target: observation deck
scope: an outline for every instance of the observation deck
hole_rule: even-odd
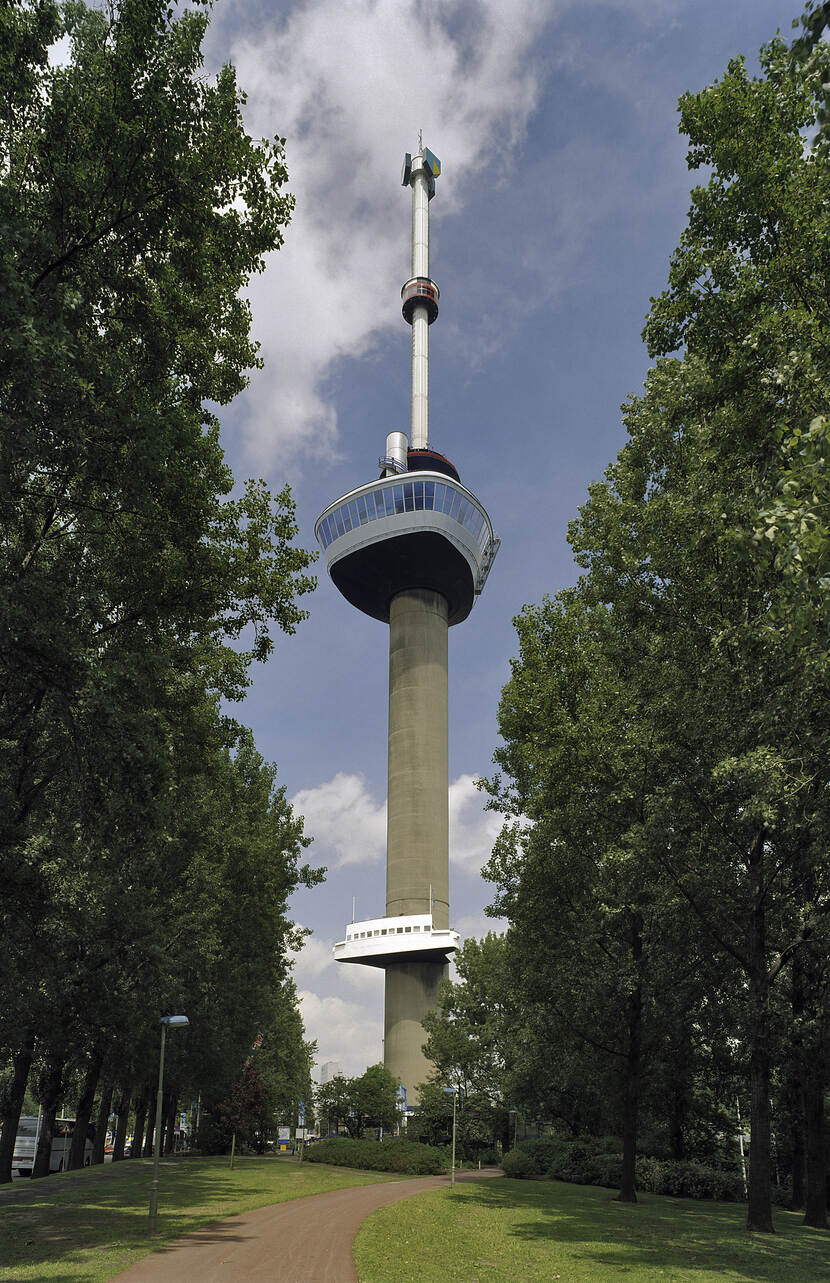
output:
[[[353,962],[382,968],[391,963],[405,961],[427,961],[442,962],[461,945],[459,933],[453,929],[440,929],[433,926],[432,914],[419,914],[384,917],[350,923],[346,930],[346,940],[335,943],[333,950],[335,960],[341,962]]]
[[[476,598],[483,590],[499,544],[486,510],[462,483],[444,471],[425,470],[421,467],[364,484],[330,504],[316,521],[315,532],[333,582],[346,599],[364,613],[388,623],[391,598],[405,590],[424,589],[440,592],[448,602],[448,624],[457,624],[468,616]]]

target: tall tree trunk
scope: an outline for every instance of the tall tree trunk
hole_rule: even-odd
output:
[[[792,965],[791,986],[792,1034],[787,1086],[788,1105],[791,1119],[792,1191],[791,1207],[795,1212],[805,1207],[805,1108],[803,1075],[804,1071],[804,1054],[801,1024],[804,1012],[804,969],[801,953],[796,953]]]
[[[84,1164],[86,1144],[100,1071],[101,1057],[96,1051],[88,1064],[75,1115],[75,1123],[68,1158],[67,1169],[81,1168]]]
[[[672,1152],[672,1158],[677,1161],[686,1159],[686,1130],[690,1109],[690,1068],[694,1062],[691,1041],[684,1029],[672,1053],[673,1077],[671,1093],[669,1126]]]
[[[165,1125],[163,1149],[164,1154],[173,1154],[175,1146],[175,1133],[178,1097],[174,1088],[165,1094]]]
[[[827,962],[825,949],[810,941],[805,959],[806,987],[811,1019],[804,1062],[804,1089],[807,1150],[807,1182],[804,1224],[814,1228],[827,1229],[827,1159],[825,1105],[825,1095],[828,1079],[827,1064],[829,1051],[827,1033]]]
[[[116,1129],[113,1148],[113,1162],[123,1161],[129,1117],[131,1101],[129,1092],[122,1092],[116,1102],[115,1108],[116,1116]]]
[[[32,1179],[49,1175],[52,1144],[54,1135],[55,1123],[63,1082],[63,1063],[50,1059],[47,1064],[42,1084],[40,1103],[42,1111],[40,1131],[32,1174]]]
[[[101,1095],[96,1121],[96,1127],[91,1164],[102,1164],[105,1159],[105,1147],[112,1101],[113,1089],[113,1084],[105,1082]]]
[[[805,1086],[805,1104],[807,1147],[807,1183],[804,1224],[819,1229],[827,1229],[827,1164],[825,1106],[826,1075],[823,1058],[819,1052],[814,1058],[809,1069]]]
[[[798,1115],[794,1114],[791,1127],[792,1175],[792,1186],[791,1209],[795,1211],[803,1210],[805,1206],[806,1172],[806,1152],[805,1129],[803,1114],[803,1092],[799,1092]]]
[[[156,1106],[157,1088],[153,1088],[149,1094],[148,1111],[146,1130],[143,1152],[145,1157],[153,1157]]]
[[[135,1100],[135,1120],[133,1138],[131,1149],[131,1158],[141,1157],[148,1101],[146,1091]]]
[[[764,832],[756,836],[749,853],[752,903],[749,925],[748,956],[751,1113],[750,1128],[751,1139],[750,1148],[747,1230],[774,1233],[771,1197],[770,1115],[769,988],[766,954],[766,925],[763,872],[764,850]]]
[[[636,1203],[636,1157],[641,1066],[642,1022],[642,989],[638,978],[627,999],[627,1046],[623,1092],[623,1155],[620,1191],[616,1201]],[[632,925],[631,947],[635,973],[639,974],[639,969],[642,952],[641,921],[639,915],[635,915]]]
[[[12,1178],[11,1168],[17,1132],[34,1051],[35,1039],[33,1032],[27,1032],[21,1046],[12,1059],[12,1081],[8,1091],[4,1096],[0,1113],[0,1125],[2,1129],[0,1136],[0,1184],[10,1182]]]

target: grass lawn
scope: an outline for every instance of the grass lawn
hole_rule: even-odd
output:
[[[395,1179],[394,1175],[329,1168],[268,1157],[239,1157],[231,1171],[227,1158],[161,1160],[158,1235],[150,1240],[147,1227],[152,1161],[137,1160],[42,1178],[17,1195],[23,1181],[0,1187],[0,1279],[13,1283],[62,1280],[66,1283],[94,1283],[109,1279],[157,1246],[216,1219],[270,1204],[342,1188]]]
[[[360,1283],[519,1283],[614,1283],[621,1280],[640,1283],[830,1283],[830,1234],[802,1227],[801,1216],[775,1209],[775,1236],[750,1235],[744,1230],[745,1206],[692,1201],[644,1194],[637,1205],[616,1204],[611,1190],[560,1183],[495,1179],[429,1192],[373,1213],[358,1231],[354,1252]]]

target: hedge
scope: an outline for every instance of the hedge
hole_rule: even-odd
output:
[[[424,1175],[439,1174],[449,1168],[451,1160],[450,1152],[446,1148],[429,1146],[416,1142],[392,1138],[380,1142],[372,1140],[354,1140],[347,1138],[332,1138],[317,1142],[306,1153],[306,1161],[323,1163],[360,1169]]]
[[[523,1141],[503,1157],[502,1166],[507,1175],[517,1179],[540,1178],[557,1179],[573,1183],[619,1188],[621,1181],[622,1156],[613,1138],[569,1138],[550,1136]],[[638,1189],[672,1196],[733,1202],[745,1200],[741,1177],[735,1173],[695,1162],[660,1159],[642,1155],[636,1161],[636,1184]]]

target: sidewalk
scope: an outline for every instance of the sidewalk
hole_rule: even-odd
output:
[[[119,1283],[267,1283],[357,1283],[351,1248],[358,1228],[374,1210],[428,1190],[450,1186],[449,1176],[413,1179],[340,1190],[273,1205],[215,1222],[154,1252],[115,1277]],[[480,1180],[504,1175],[498,1168],[456,1174],[456,1181]],[[394,1264],[390,1258],[390,1278],[394,1277]]]

